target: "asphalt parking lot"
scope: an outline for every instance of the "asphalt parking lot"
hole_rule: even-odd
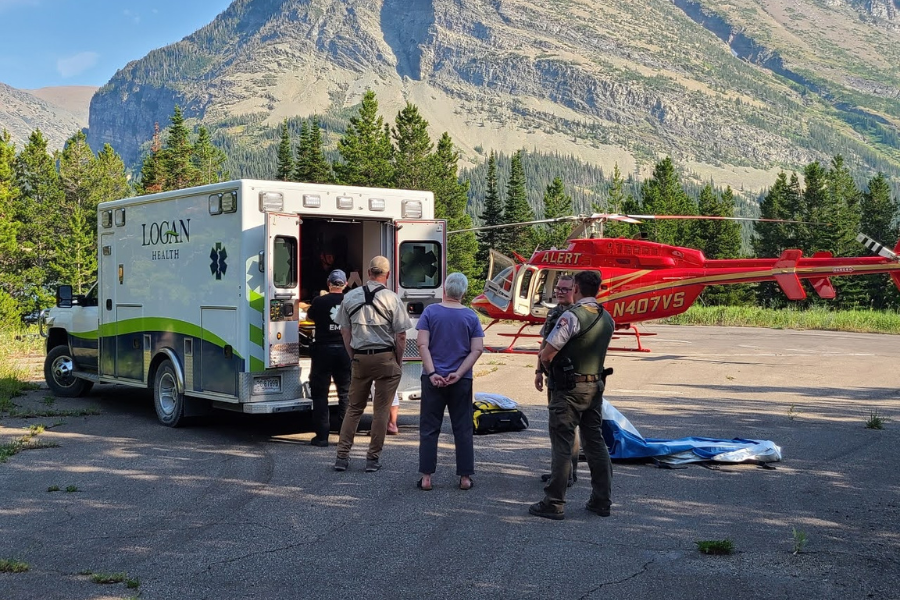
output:
[[[896,474],[900,428],[900,341],[896,336],[729,328],[651,326],[644,342],[652,353],[611,353],[607,398],[648,438],[731,437],[774,440],[785,457],[772,471],[751,464],[664,470],[647,463],[614,464],[613,515],[603,520],[582,508],[590,493],[586,477],[571,488],[564,522],[529,517],[527,506],[543,497],[539,475],[547,470],[549,455],[545,398],[532,387],[534,356],[485,354],[476,367],[475,390],[504,394],[519,402],[532,423],[528,431],[476,437],[476,486],[470,491],[457,490],[449,425],[446,419],[434,492],[417,491],[417,409],[412,401],[401,407],[401,435],[388,437],[380,473],[363,473],[365,436],[357,437],[349,472],[333,472],[335,449],[310,447],[311,426],[305,416],[252,417],[225,413],[177,430],[157,425],[150,395],[122,387],[98,386],[87,398],[49,400],[46,388],[15,400],[20,406],[63,411],[95,406],[99,415],[0,419],[0,439],[20,438],[31,424],[49,427],[36,438],[59,446],[23,451],[0,465],[0,559],[27,563],[27,573],[0,573],[0,600],[127,598],[158,599],[329,598],[598,598],[814,598],[819,599],[900,598],[900,477]],[[724,557],[700,554],[696,541],[731,539],[735,553]],[[88,574],[126,574],[131,583],[95,584]],[[873,412],[887,420],[883,431],[864,427]]]

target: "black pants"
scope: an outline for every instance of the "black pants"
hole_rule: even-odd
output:
[[[332,378],[337,391],[339,404],[339,417],[342,422],[347,409],[351,376],[351,368],[350,359],[343,345],[320,345],[314,344],[311,350],[311,367],[309,379],[310,392],[313,402],[313,418],[316,436],[320,438],[327,438],[330,428],[330,416],[328,404],[328,397]]]
[[[428,378],[423,375],[420,417],[419,471],[424,474],[432,474],[436,471],[438,440],[441,429],[445,410],[449,412],[453,432],[456,455],[457,476],[469,476],[474,473],[473,410],[473,380],[466,378],[458,380],[455,384],[445,387],[434,387]]]

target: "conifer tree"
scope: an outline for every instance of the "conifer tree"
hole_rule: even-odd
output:
[[[92,176],[92,186],[91,205],[94,211],[100,202],[110,201],[125,198],[132,195],[132,191],[129,185],[126,168],[121,158],[109,144],[105,144],[97,155]],[[93,230],[96,231],[96,219],[92,219]]]
[[[862,233],[891,248],[898,241],[898,226],[893,222],[898,210],[898,199],[892,197],[890,184],[886,176],[880,172],[869,180],[867,188],[861,199],[861,217],[860,228]],[[881,274],[862,277],[868,298],[869,306],[874,309],[900,309],[900,294],[890,278]]]
[[[176,104],[173,115],[170,119],[171,123],[162,156],[162,160],[166,173],[165,190],[176,190],[194,186],[199,178],[199,174],[193,162],[193,148],[190,141],[189,131],[185,124],[181,108]]]
[[[565,193],[563,182],[559,177],[555,177],[551,183],[546,187],[543,200],[544,206],[544,219],[552,219],[572,215],[572,198]],[[536,240],[542,249],[554,247],[561,250],[569,245],[567,239],[572,228],[572,222],[563,222],[561,223],[550,223],[540,228],[536,233]]]
[[[741,248],[741,230],[738,222],[722,220],[698,220],[693,222],[693,237],[697,244],[697,248],[703,251],[707,259],[739,258]],[[734,217],[734,199],[733,192],[729,186],[720,195],[715,191],[711,184],[707,184],[701,191],[698,201],[698,210],[700,215],[719,217]],[[708,305],[735,305],[748,303],[751,293],[747,286],[739,285],[729,285],[727,286],[709,286],[703,293],[704,303]]]
[[[228,179],[228,173],[224,166],[227,159],[224,152],[212,144],[208,130],[202,124],[198,128],[198,137],[191,150],[191,161],[196,175],[192,185],[201,185],[221,182]]]
[[[67,236],[54,239],[54,251],[50,266],[58,281],[72,285],[75,293],[85,293],[96,280],[97,272],[97,260],[96,237],[91,230],[92,223],[96,223],[95,212],[89,212],[81,206],[66,215],[65,224],[68,231]]]
[[[435,217],[447,220],[448,231],[471,228],[472,220],[466,212],[469,182],[459,182],[458,167],[459,153],[455,148],[449,134],[445,131],[438,142],[437,149],[430,159],[432,165],[429,171],[433,175],[429,188],[435,193]],[[475,233],[470,231],[451,235],[447,237],[448,272],[459,271],[466,275],[470,282],[469,289],[471,293],[480,288],[481,267],[476,262],[476,255],[478,244]]]
[[[64,195],[53,159],[47,151],[47,143],[39,129],[35,130],[17,157],[16,164],[16,179],[20,194],[17,210],[17,218],[22,224],[19,233],[19,260],[14,270],[22,281],[20,308],[25,313],[47,306],[51,299],[48,288],[51,278],[49,262],[55,246],[54,241],[61,236],[63,229],[61,206],[64,200]]]
[[[651,178],[643,182],[641,189],[642,210],[649,214],[662,215],[687,215],[696,214],[696,208],[692,200],[686,194],[670,157],[666,158],[657,164]],[[643,226],[653,240],[662,243],[676,245],[684,245],[690,236],[690,224],[686,221],[670,221],[661,220],[650,222]]]
[[[296,151],[296,157],[294,161],[294,181],[303,182],[311,182],[311,154],[310,127],[308,121],[302,121],[300,134]]]
[[[5,326],[17,325],[20,312],[13,295],[19,293],[21,284],[16,275],[18,247],[18,232],[21,224],[16,220],[16,205],[19,193],[15,178],[15,149],[9,133],[4,129],[0,135],[0,327]]]
[[[510,178],[507,186],[503,212],[503,224],[513,224],[527,222],[535,220],[533,211],[527,200],[526,180],[523,163],[523,154],[521,150],[512,156]],[[534,249],[534,241],[533,228],[529,226],[513,226],[502,230],[501,237],[501,251],[507,254],[515,252],[526,258],[530,257]]]
[[[759,221],[754,224],[755,235],[752,242],[755,255],[760,258],[777,257],[783,252],[788,235],[788,224],[784,223]],[[776,178],[775,184],[769,190],[760,205],[760,217],[766,219],[788,219],[792,218],[789,213],[789,196],[791,192],[786,173],[782,170]],[[761,282],[756,289],[757,301],[760,305],[770,307],[783,305],[784,301],[777,285],[773,282]]]
[[[785,191],[784,204],[784,218],[802,222],[785,224],[784,231],[786,236],[782,244],[782,250],[788,248],[807,249],[811,243],[810,227],[807,223],[811,217],[806,195],[803,191],[798,174],[793,172]]]
[[[289,181],[293,175],[294,171],[294,163],[290,135],[288,127],[287,119],[285,118],[282,123],[280,130],[280,141],[277,154],[276,175],[276,179],[282,181]]]
[[[92,211],[94,207],[90,206],[90,199],[93,189],[93,172],[95,165],[95,157],[87,142],[85,132],[78,132],[67,140],[59,159],[59,176],[64,195],[64,205],[60,208],[67,212],[84,209]]]
[[[825,228],[822,245],[836,256],[861,256],[866,249],[854,239],[859,232],[860,218],[860,198],[861,194],[845,164],[842,156],[838,155],[832,159],[827,175],[825,189],[826,208],[823,212],[831,225]],[[869,305],[865,290],[864,281],[857,276],[847,278],[836,278],[832,281],[837,293],[835,305],[843,309],[850,309]]]
[[[307,181],[314,183],[320,183],[324,184],[333,182],[332,168],[331,164],[324,155],[321,129],[317,118],[313,117],[309,127],[307,140],[308,146],[307,163],[306,167],[307,171]]]
[[[140,181],[138,185],[138,193],[142,195],[154,193],[164,190],[166,177],[165,166],[163,162],[162,145],[159,124],[155,122],[149,153],[144,159],[141,171]]]
[[[481,226],[486,227],[499,225],[503,223],[503,209],[498,188],[496,156],[493,150],[488,159],[486,189],[484,204],[484,210],[480,216],[481,220]],[[477,233],[479,247],[477,261],[483,273],[487,273],[488,263],[491,248],[500,251],[501,229],[485,229]]]
[[[378,105],[374,91],[368,90],[364,95],[358,115],[350,118],[345,134],[338,142],[338,148],[342,161],[334,165],[335,175],[338,183],[348,185],[384,187],[391,187],[395,180],[392,163],[393,150],[388,126],[378,114]]]
[[[796,214],[793,218],[812,222],[816,225],[796,228],[798,232],[794,247],[802,249],[808,255],[819,250],[829,250],[832,242],[831,235],[827,230],[830,210],[826,200],[826,194],[827,172],[817,160],[804,167],[804,181],[805,185],[802,195],[806,215],[802,217]]]
[[[625,192],[625,182],[617,162],[614,166],[613,175],[609,185],[607,202],[605,206],[598,202],[592,203],[592,211],[599,213],[624,214],[637,212],[638,206],[633,197]],[[605,223],[603,233],[605,237],[615,238],[620,237],[630,237],[638,231],[637,226],[630,224],[612,220]]]
[[[394,158],[395,184],[397,188],[414,190],[426,188],[431,177],[429,170],[432,165],[429,157],[433,148],[433,144],[427,131],[428,123],[420,114],[416,106],[408,102],[405,106],[397,115],[392,133],[395,146]]]

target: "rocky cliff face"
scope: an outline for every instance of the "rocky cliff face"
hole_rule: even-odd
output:
[[[18,150],[22,148],[34,130],[40,129],[48,143],[49,150],[61,149],[68,138],[87,126],[87,119],[77,117],[71,112],[28,92],[0,83],[0,131],[7,130]]]
[[[738,165],[764,170],[823,157],[827,151],[802,142],[814,129],[844,126],[830,114],[842,89],[853,90],[853,108],[858,110],[878,79],[878,112],[890,127],[900,123],[900,76],[893,70],[900,38],[886,30],[859,23],[858,9],[886,23],[896,19],[896,0],[833,0],[834,7],[815,0],[783,1],[742,0],[725,6],[706,0],[453,0],[237,0],[214,21],[188,38],[127,65],[95,95],[90,109],[90,144],[111,143],[128,162],[139,159],[139,145],[150,137],[155,121],[164,127],[176,103],[191,117],[213,124],[233,115],[261,115],[273,125],[285,117],[321,113],[357,103],[366,88],[374,89],[388,119],[407,101],[415,102],[437,132],[447,130],[468,157],[479,158],[474,148],[512,150],[523,146],[570,153],[611,167],[613,158],[627,172],[665,153],[696,167]],[[822,27],[821,18],[836,23],[847,46],[839,53],[823,55],[833,44]],[[879,157],[900,166],[900,152]],[[804,29],[805,19],[818,24]]]

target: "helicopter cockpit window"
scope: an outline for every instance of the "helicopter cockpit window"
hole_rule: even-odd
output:
[[[439,287],[443,279],[440,259],[442,255],[441,245],[437,242],[429,241],[416,241],[414,242],[401,242],[399,249],[399,286],[408,289],[431,289]]]
[[[502,289],[508,291],[511,287],[512,279],[512,275],[513,267],[506,267],[493,277],[491,281],[496,284]]]

